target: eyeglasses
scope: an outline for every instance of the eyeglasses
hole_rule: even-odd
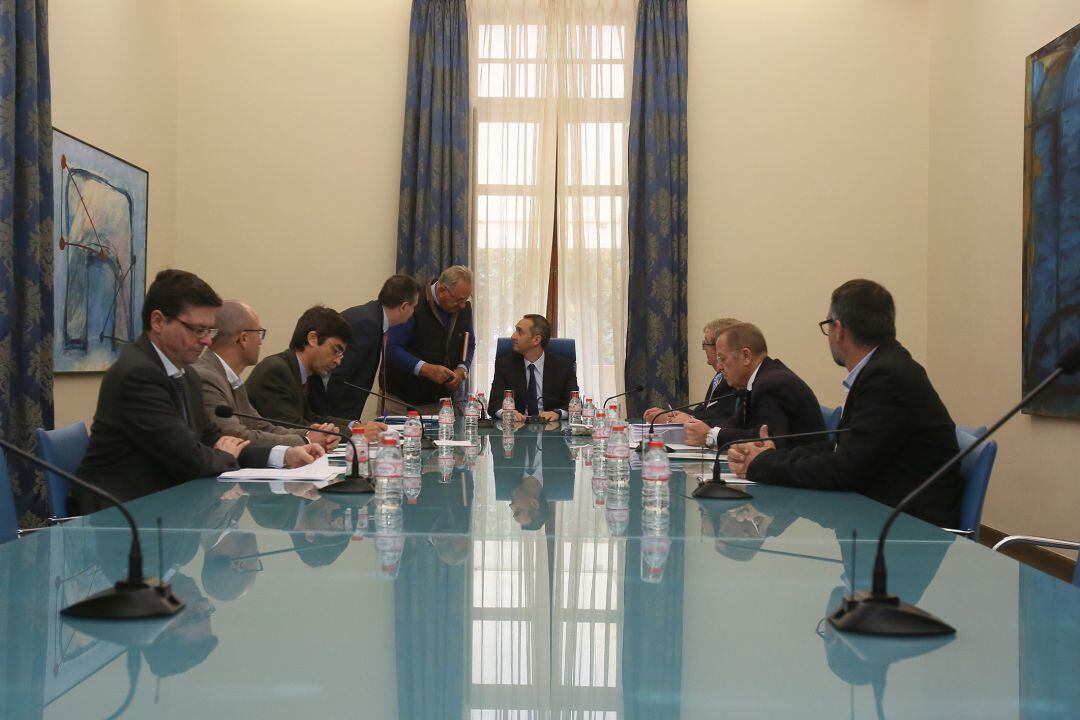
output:
[[[449,296],[455,305],[463,305],[468,302],[469,302],[471,295],[467,295],[463,298],[456,295],[450,290],[450,288],[444,285],[440,285],[443,289]]]
[[[346,350],[346,347],[336,343],[331,345],[331,350],[333,351],[334,357],[339,358],[343,357]]]
[[[715,349],[715,341],[713,342],[703,341],[701,345],[703,350]]]
[[[209,338],[213,339],[218,334],[218,328],[214,327],[198,326],[188,323],[177,317],[173,316],[171,319],[175,320],[185,327],[189,331],[198,339]]]
[[[828,336],[829,329],[833,323],[838,322],[835,318],[828,318],[818,323],[819,328],[824,336]]]
[[[249,332],[258,334],[261,340],[265,339],[267,332],[266,328],[259,328],[257,329],[244,329],[239,331],[240,334],[247,333]]]

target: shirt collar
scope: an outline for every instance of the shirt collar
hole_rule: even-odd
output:
[[[308,374],[306,369],[300,358],[300,353],[295,353],[296,358],[300,371],[301,385],[306,384],[308,378]]]
[[[526,370],[529,364],[535,365],[537,371],[542,378],[543,373],[545,357],[546,353],[542,353],[535,361],[531,362],[525,359]]]
[[[386,311],[385,307],[381,307],[383,320],[383,331],[384,335],[388,331],[390,327],[390,323]]]
[[[437,281],[430,286],[432,299],[433,299],[437,307],[445,313],[449,314],[449,311],[444,308],[440,302],[438,298],[436,290],[437,286]]]
[[[233,390],[239,389],[243,383],[243,381],[233,370],[224,359],[223,359],[213,351],[208,352],[212,352],[221,363],[225,372],[228,381]]]
[[[842,381],[845,391],[850,391],[861,371],[876,351],[878,347],[874,346],[847,375]]]
[[[162,363],[167,374],[171,378],[182,377],[184,374],[184,370],[176,366],[158,347],[152,340],[151,344]]]
[[[746,392],[751,392],[754,382],[759,371],[765,360],[763,359],[758,365],[753,372],[747,382],[746,388]]]

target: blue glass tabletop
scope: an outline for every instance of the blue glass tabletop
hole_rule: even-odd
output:
[[[368,496],[322,496],[311,484],[192,482],[130,503],[140,524],[148,572],[166,577],[188,606],[172,619],[134,623],[71,623],[60,618],[59,609],[111,584],[124,573],[129,536],[114,511],[106,511],[0,546],[5,642],[0,707],[4,718],[167,717],[580,718],[813,717],[1072,717],[1080,708],[1080,692],[1070,680],[1080,655],[1080,595],[1076,589],[910,517],[897,522],[888,551],[890,590],[955,625],[957,636],[941,641],[883,640],[836,634],[822,620],[852,585],[867,588],[877,532],[889,509],[859,495],[749,486],[752,498],[734,502],[690,500],[695,472],[675,471],[664,507],[641,487],[640,470],[632,469],[629,490],[604,487],[589,451],[551,432],[518,432],[508,453],[498,432],[474,451],[426,452],[422,472],[400,513],[387,512]]]

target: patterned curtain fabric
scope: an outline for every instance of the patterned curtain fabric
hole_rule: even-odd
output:
[[[412,7],[400,192],[397,264],[398,271],[421,277],[436,277],[445,267],[455,264],[468,264],[469,188],[469,73],[468,26],[465,0],[414,0]]]
[[[626,388],[644,384],[647,392],[628,396],[628,416],[640,416],[646,407],[684,404],[688,393],[687,292],[688,223],[687,70],[688,29],[686,0],[640,0],[636,36],[632,104],[629,137],[629,281],[626,363]]]
[[[33,447],[35,427],[53,427],[52,375],[53,371],[53,246],[52,138],[47,31],[47,0],[5,0],[0,8],[0,432],[5,439],[27,449]],[[24,526],[40,524],[46,515],[44,481],[41,473],[9,459],[19,523]]]

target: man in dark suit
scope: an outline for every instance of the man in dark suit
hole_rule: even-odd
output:
[[[376,300],[347,309],[341,313],[351,329],[352,337],[339,366],[333,371],[327,386],[327,413],[334,416],[361,418],[369,393],[357,387],[372,388],[384,353],[389,329],[406,322],[412,317],[419,299],[420,288],[417,282],[408,275],[396,274],[385,281]],[[385,388],[385,364],[379,386]]]
[[[828,318],[820,323],[835,362],[849,370],[843,383],[848,393],[839,427],[851,427],[853,432],[837,435],[837,442],[820,442],[792,450],[775,449],[770,441],[737,445],[728,451],[731,470],[756,482],[858,492],[893,507],[958,451],[954,423],[923,369],[895,339],[895,306],[891,294],[878,283],[862,279],[846,282],[833,292]],[[919,496],[908,509],[908,513],[940,526],[956,527],[964,485],[958,466]]]
[[[505,390],[513,391],[516,409],[515,422],[523,422],[526,416],[538,416],[549,422],[558,420],[566,415],[571,393],[578,389],[574,362],[566,358],[544,352],[552,334],[550,324],[542,315],[528,314],[518,321],[512,336],[513,352],[496,360],[489,400],[489,414],[502,418],[502,402]]]
[[[695,419],[684,424],[686,443],[714,448],[723,443],[756,434],[761,426],[767,426],[772,434],[811,432],[826,429],[817,398],[807,384],[778,359],[770,358],[764,336],[754,324],[740,323],[719,332],[716,342],[717,362],[731,387],[744,392],[735,413],[724,421],[710,423]],[[801,441],[788,441],[793,447]]]
[[[539,529],[547,522],[555,501],[568,501],[573,499],[575,480],[575,462],[565,438],[560,435],[520,427],[515,433],[505,435],[502,450],[493,447],[492,461],[497,501],[509,501],[509,508],[516,522],[525,530]]]
[[[732,318],[719,318],[711,321],[704,326],[702,345],[707,364],[715,373],[709,387],[705,402],[699,404],[688,413],[677,411],[669,411],[655,407],[647,409],[643,415],[645,423],[652,422],[655,418],[657,423],[685,423],[695,418],[707,422],[724,420],[735,414],[737,398],[733,389],[727,382],[716,358],[716,338],[720,332],[741,322]]]
[[[293,467],[308,464],[324,453],[321,447],[313,445],[286,446],[253,445],[248,441],[222,434],[207,416],[203,406],[199,377],[189,367],[215,335],[214,316],[222,301],[209,285],[193,274],[179,270],[160,271],[146,294],[142,311],[143,333],[135,342],[127,346],[103,378],[87,452],[77,472],[83,478],[127,501],[193,479],[212,476],[240,467],[286,466]],[[81,513],[99,509],[102,501],[85,492],[76,496]]]

